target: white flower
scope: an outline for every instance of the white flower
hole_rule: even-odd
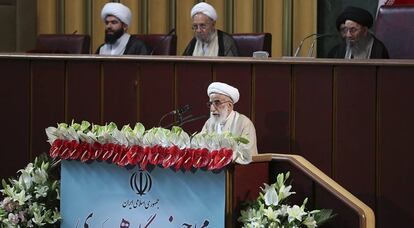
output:
[[[23,187],[27,190],[31,188],[33,180],[32,179],[31,175],[27,171],[23,170],[22,169],[21,174],[18,181],[18,185]]]
[[[317,227],[317,224],[313,216],[308,215],[303,222],[303,226],[304,225],[308,228],[313,228]]]
[[[54,127],[49,127],[45,129],[46,133],[46,134],[48,138],[47,142],[48,142],[52,145],[53,143],[58,137],[57,131],[58,129]]]
[[[38,198],[42,197],[46,197],[48,192],[49,188],[48,186],[40,186],[42,187],[36,186],[35,189],[35,197]]]
[[[295,194],[295,192],[290,192],[290,189],[293,187],[290,185],[286,187],[284,186],[286,185],[281,185],[279,191],[279,195],[278,195],[280,200],[282,200],[288,197],[293,194]]]
[[[43,215],[41,215],[40,211],[34,211],[34,218],[32,218],[32,220],[36,225],[41,226],[45,225],[46,223],[44,222],[45,216]]]
[[[47,170],[41,169],[36,169],[33,174],[33,182],[35,182],[37,184],[43,184],[47,181],[48,175],[46,171]]]
[[[25,190],[23,190],[21,191],[13,196],[12,195],[13,200],[17,201],[21,206],[24,205],[27,200],[31,199],[31,196],[30,195],[26,195],[26,194]]]
[[[279,202],[278,194],[277,194],[276,190],[273,186],[269,186],[269,185],[265,183],[265,189],[262,189],[265,194],[264,195],[265,204],[268,206],[272,205],[277,206]]]
[[[306,215],[307,213],[304,212],[302,208],[297,205],[295,205],[292,207],[287,208],[288,218],[289,223],[290,223],[295,220],[302,221],[302,216]]]
[[[278,222],[279,224],[280,220],[278,218],[280,211],[276,210],[273,210],[272,207],[267,207],[269,208],[265,208],[263,212],[264,214],[268,219],[270,221]]]
[[[8,219],[10,222],[11,223],[15,225],[17,225],[19,222],[19,216],[17,214],[9,213],[8,215]]]

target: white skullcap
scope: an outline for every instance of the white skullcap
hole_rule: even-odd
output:
[[[204,2],[202,2],[197,4],[192,8],[191,13],[191,19],[195,14],[200,13],[202,13],[206,15],[214,21],[218,20],[217,19],[217,14],[215,10],[211,5]]]
[[[237,103],[239,99],[240,95],[238,89],[225,83],[218,82],[214,82],[210,84],[207,90],[207,94],[209,97],[212,93],[216,93],[224,95],[229,97],[232,99],[233,103]]]
[[[116,17],[121,21],[129,26],[129,25],[131,21],[131,14],[132,16],[130,9],[126,6],[120,3],[111,2],[107,4],[106,3],[101,12],[101,17],[104,22],[106,17],[111,15]]]

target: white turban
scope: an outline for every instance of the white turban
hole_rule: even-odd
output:
[[[214,21],[218,20],[217,19],[217,14],[214,8],[210,5],[204,2],[202,2],[197,4],[192,8],[191,13],[191,19],[195,14],[200,13],[202,13],[206,15]]]
[[[209,97],[212,93],[216,93],[224,95],[229,97],[232,99],[233,103],[237,103],[239,99],[240,95],[238,89],[225,83],[218,82],[214,82],[210,84],[207,90],[207,94]]]
[[[131,21],[131,14],[132,16],[130,9],[126,6],[120,3],[117,3],[112,2],[105,4],[101,12],[101,17],[104,22],[105,20],[105,18],[110,15],[113,16],[117,17],[118,19],[129,26],[129,25]]]

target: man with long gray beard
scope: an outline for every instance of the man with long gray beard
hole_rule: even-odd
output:
[[[329,52],[328,57],[331,58],[358,59],[388,59],[389,57],[388,52],[384,44],[373,35],[369,30],[373,23],[372,15],[366,10],[358,7],[347,7],[338,17],[336,21],[336,25],[344,40],[344,42],[336,46]]]
[[[244,115],[234,111],[234,104],[238,102],[240,95],[238,89],[225,83],[217,82],[212,82],[207,89],[207,94],[209,97],[209,101],[207,105],[210,110],[210,117],[203,126],[202,132],[210,133],[215,132],[219,134],[225,132],[229,132],[237,136],[241,136],[246,138],[250,141],[246,146],[251,155],[257,155],[258,153],[255,127],[250,119]]]
[[[186,48],[183,55],[188,56],[237,56],[239,55],[237,46],[235,41],[232,36],[222,31],[215,28],[215,24],[217,19],[217,14],[214,8],[210,5],[204,2],[196,4],[191,11],[192,24],[192,28],[194,32],[194,36]]]
[[[106,4],[101,11],[101,17],[105,24],[105,43],[98,47],[96,54],[107,55],[146,55],[150,53],[148,46],[141,40],[127,33],[128,27],[131,22],[131,17],[132,17],[130,9],[123,4],[111,2]]]

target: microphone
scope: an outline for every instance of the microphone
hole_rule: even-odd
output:
[[[309,49],[308,50],[308,57],[312,57],[314,48],[316,41],[320,38],[331,36],[335,35],[334,34],[328,33],[324,34],[316,34],[316,36],[313,41]]]
[[[184,105],[183,107],[177,109],[170,112],[169,114],[173,114],[174,115],[176,114],[181,115],[191,110],[191,105],[187,104],[188,105]]]
[[[314,34],[311,34],[302,39],[296,50],[294,54],[294,58],[295,56],[296,58],[299,53],[304,43],[304,41],[311,37],[319,35],[316,33],[312,33]]]
[[[170,115],[178,115],[179,122],[181,123],[182,121],[182,114],[183,114],[191,110],[191,105],[187,104],[182,107],[167,113],[163,115],[159,121],[158,126],[162,127],[161,126],[161,124],[165,117],[169,116]]]
[[[163,43],[171,34],[175,33],[176,29],[174,28],[172,29],[167,33],[169,34],[164,35],[162,39],[156,43],[156,44],[153,48],[150,53],[150,55],[153,55],[156,49],[160,47]]]

